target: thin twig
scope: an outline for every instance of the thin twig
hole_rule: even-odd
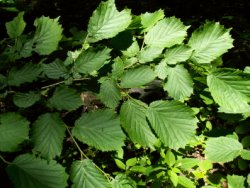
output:
[[[1,155],[0,154],[0,159],[5,163],[9,165],[12,163],[8,161],[4,159],[5,158]]]

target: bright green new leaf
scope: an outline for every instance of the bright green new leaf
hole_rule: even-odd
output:
[[[12,21],[8,22],[5,24],[7,31],[8,34],[10,38],[16,38],[20,36],[23,32],[26,26],[26,24],[24,20],[23,19],[24,12],[20,12]]]
[[[79,140],[84,143],[86,143],[99,149],[103,151],[108,151],[117,150],[123,146],[124,144],[123,142],[125,138],[125,134],[123,133],[119,123],[119,117],[118,117],[110,110],[97,110],[84,115],[79,118],[75,123],[75,127],[74,127],[72,132],[75,137]]]
[[[244,69],[244,73],[250,74],[250,66],[246,66]]]
[[[130,178],[124,174],[120,173],[117,175],[116,175],[115,179],[113,179],[111,183],[112,187],[113,188],[136,188],[136,183]]]
[[[0,151],[7,152],[11,152],[15,151],[18,147],[18,145],[22,143],[25,139],[28,139],[29,129],[29,122],[24,118],[20,115],[16,113],[2,113],[0,116]]]
[[[228,187],[229,188],[245,188],[244,183],[246,178],[242,176],[234,175],[227,175]]]
[[[241,154],[241,158],[246,160],[250,160],[250,150],[246,150],[244,149]]]
[[[188,178],[184,176],[178,176],[178,184],[179,184],[186,188],[196,188],[196,186],[193,181],[192,181]]]
[[[52,106],[53,107],[59,110],[65,110],[70,111],[74,110],[83,105],[83,103],[80,97],[80,94],[77,93],[77,91],[71,88],[65,87],[57,87],[53,94],[53,95],[49,100],[49,102]]]
[[[176,100],[184,101],[187,98],[193,93],[193,82],[191,77],[187,70],[185,69],[183,65],[177,65],[174,67],[168,67],[168,77],[167,81],[164,85],[164,90],[168,92],[168,94]]]
[[[68,72],[65,66],[61,61],[57,59],[53,62],[48,64],[42,64],[42,67],[43,71],[49,79],[50,78],[55,79],[60,79],[58,78],[66,76]]]
[[[60,117],[58,113],[47,113],[38,117],[38,118],[35,122],[32,131],[32,137],[34,144],[33,152],[37,152],[41,154],[41,156],[47,159],[48,160],[52,160],[55,156],[59,156],[61,154],[63,141],[65,133],[65,129],[64,123]]]
[[[188,143],[191,138],[195,136],[195,132],[197,120],[192,109],[186,106],[182,103],[177,101],[156,101],[151,103],[148,109],[147,116],[152,127],[163,143],[170,148],[177,149],[183,147]]]
[[[90,48],[89,49],[81,53],[76,60],[75,66],[75,70],[80,73],[89,74],[93,72],[93,71],[97,71],[105,64],[109,62],[111,49],[107,48],[101,49],[103,50],[95,51],[94,49]]]
[[[137,55],[139,53],[140,49],[140,48],[137,41],[136,40],[135,38],[133,43],[132,43],[130,47],[123,51],[122,52],[124,56],[129,57],[133,57]]]
[[[72,162],[73,163],[71,167],[70,178],[73,183],[72,188],[111,188],[111,185],[108,180],[104,175],[95,165],[90,159],[84,159],[86,160]]]
[[[155,67],[155,72],[160,79],[164,80],[168,75],[168,69],[169,67],[167,65],[164,61],[162,61],[157,65]]]
[[[164,11],[161,9],[152,13],[148,13],[148,12],[145,13],[140,15],[142,27],[144,28],[143,31],[144,32],[148,31],[151,27],[155,25],[158,21],[164,18]]]
[[[134,143],[138,143],[143,146],[148,146],[152,148],[157,139],[151,130],[146,119],[146,113],[148,106],[144,103],[138,100],[132,99],[130,99],[122,104],[120,114],[121,123],[124,129],[128,134],[131,139]]]
[[[116,57],[113,61],[112,68],[112,78],[116,79],[121,77],[124,72],[124,65],[123,61],[120,57]]]
[[[105,79],[105,80],[101,82],[100,91],[99,95],[102,102],[108,107],[114,109],[118,106],[119,102],[121,99],[121,92],[117,85],[116,81],[112,79]]]
[[[8,77],[8,84],[14,86],[19,86],[22,84],[26,83],[30,83],[36,80],[38,76],[41,72],[41,69],[39,65],[30,63],[28,63],[26,64],[21,68],[13,67],[10,71]]]
[[[150,45],[156,47],[169,47],[173,46],[177,44],[181,44],[185,38],[187,34],[187,30],[189,27],[184,25],[181,21],[181,20],[174,17],[168,17],[170,18],[165,18],[157,23],[156,25],[151,28],[145,36],[145,44]]]
[[[250,102],[250,79],[244,76],[241,72],[241,71],[233,69],[219,69],[216,71],[211,73],[207,78],[207,83],[212,96],[216,103],[218,103],[220,107],[219,109],[221,112],[230,113],[241,113],[250,112],[250,105],[247,103]]]
[[[206,142],[206,144],[205,153],[208,159],[215,162],[227,162],[232,161],[242,153],[243,147],[241,143],[237,140],[232,138],[224,137],[218,137],[216,138],[209,138]]]
[[[25,93],[21,93],[19,92],[14,95],[13,100],[14,104],[19,107],[22,108],[26,108],[31,106],[36,103],[36,102],[40,100],[41,95],[40,94],[33,91],[32,91]]]
[[[37,158],[32,155],[28,154],[24,154],[17,157],[16,157],[14,161],[7,167],[7,172],[11,180],[15,186],[15,187],[22,188],[63,188],[67,187],[67,182],[68,176],[65,171],[64,167],[60,166],[62,165],[56,163],[56,161],[50,161],[48,164],[48,161],[43,159]]]
[[[122,88],[126,88],[139,87],[149,83],[154,80],[156,76],[153,70],[148,66],[140,66],[142,67],[126,70],[128,71],[125,71],[121,78],[121,86]]]
[[[105,2],[101,2],[97,9],[94,11],[89,21],[88,27],[87,32],[88,30],[88,35],[90,38],[91,42],[96,42],[105,39],[111,38],[115,36],[122,31],[123,31],[128,27],[131,22],[132,17],[131,16],[130,10],[126,9],[120,12],[117,10],[115,5],[114,0],[109,0]]]
[[[250,187],[250,172],[247,177],[247,182]]]
[[[138,53],[138,59],[140,63],[145,63],[153,61],[154,59],[160,56],[163,50],[163,48],[155,47],[148,46],[144,48]]]
[[[229,33],[231,29],[226,29],[221,25],[217,22],[216,23],[212,22],[206,22],[205,25],[193,32],[191,37],[189,40],[188,44],[194,51],[191,57],[191,60],[196,63],[200,63],[202,64],[211,62],[226,52],[233,47],[233,40],[231,37],[230,33]]]
[[[62,36],[62,30],[63,30],[61,26],[58,22],[59,18],[53,19],[48,18],[50,17],[46,17],[42,16],[42,17],[36,19],[34,23],[34,25],[36,28],[36,30],[34,38],[35,47],[34,49],[38,54],[43,55],[48,55],[57,49],[59,41],[61,40]]]
[[[183,62],[189,59],[191,55],[193,50],[188,46],[186,45],[179,45],[175,46],[167,50],[164,55],[164,60],[162,61],[164,61],[168,64],[176,64],[180,62]]]

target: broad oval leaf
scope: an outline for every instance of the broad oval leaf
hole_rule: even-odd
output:
[[[130,178],[124,174],[123,174],[119,173],[121,174],[116,175],[115,179],[113,179],[112,183],[111,181],[112,188],[136,188],[136,183]]]
[[[45,73],[47,77],[48,75],[48,78],[56,79],[60,79],[58,78],[62,77],[66,76],[68,72],[67,69],[63,63],[64,62],[62,62],[58,59],[53,62],[48,64],[42,64],[42,68],[44,73]]]
[[[23,19],[24,12],[20,12],[12,21],[6,23],[5,26],[6,24],[7,34],[8,34],[10,38],[15,38],[20,36],[23,32],[26,26],[26,24],[24,20]]]
[[[244,76],[241,71],[233,69],[218,69],[218,70],[211,73],[207,78],[207,83],[212,96],[216,103],[218,103],[220,107],[219,109],[221,112],[230,113],[241,113],[250,112],[250,105],[247,103],[250,102],[250,81],[249,77]]]
[[[72,188],[111,188],[111,185],[108,180],[104,175],[95,165],[90,159],[84,159],[86,160],[72,162],[73,163],[71,167],[70,178],[73,183]]]
[[[144,48],[139,52],[138,57],[138,59],[140,63],[145,63],[153,61],[154,59],[160,56],[163,50],[163,48],[155,47],[148,46]]]
[[[50,161],[48,164],[48,161],[43,159],[37,158],[29,154],[23,154],[15,158],[15,159],[6,169],[9,176],[15,187],[22,188],[64,188],[67,186],[67,182],[68,176],[65,171],[64,167],[63,167],[59,164],[56,163],[56,161]]]
[[[194,51],[191,57],[191,60],[196,63],[200,63],[202,64],[211,62],[226,52],[233,47],[233,40],[231,37],[230,33],[229,33],[231,29],[226,29],[221,25],[217,22],[216,23],[210,22],[206,22],[204,26],[202,26],[198,29],[192,33],[192,35],[189,40],[188,44]]]
[[[242,176],[234,175],[227,175],[228,188],[245,188],[245,184],[244,186],[245,180],[246,178]]]
[[[22,143],[25,139],[28,139],[29,129],[29,121],[28,121],[23,117],[20,115],[16,113],[4,113],[0,115],[0,151],[7,152],[11,152],[15,151],[18,147],[18,145]]]
[[[140,48],[137,41],[136,40],[135,38],[133,42],[126,50],[122,51],[123,55],[127,57],[132,57],[136,56],[139,52],[140,50]]]
[[[79,95],[74,89],[66,87],[57,87],[53,94],[53,95],[49,100],[49,104],[53,107],[59,110],[64,110],[71,111],[76,109],[82,105],[83,105],[83,102],[80,97],[80,93]]]
[[[170,18],[165,18],[157,23],[156,25],[151,28],[145,36],[145,44],[150,45],[156,47],[169,47],[173,46],[177,44],[181,44],[185,38],[187,34],[187,30],[189,27],[184,25],[181,21],[181,20],[174,17],[168,17]]]
[[[33,91],[29,91],[31,92],[24,93],[20,93],[20,92],[15,94],[13,98],[13,101],[15,105],[21,108],[26,108],[31,106],[36,103],[36,102],[40,100],[41,95],[40,94]]]
[[[73,136],[74,136],[79,140],[84,143],[86,143],[99,149],[103,151],[108,151],[117,150],[123,146],[124,144],[123,142],[125,138],[125,134],[122,131],[119,122],[119,117],[118,117],[110,110],[96,110],[98,111],[93,111],[83,115],[75,122],[75,126],[72,131]]]
[[[33,153],[34,152],[38,152],[42,155],[41,156],[49,160],[53,159],[55,156],[59,156],[61,154],[63,141],[65,133],[65,129],[64,123],[60,117],[58,113],[47,113],[38,117],[38,118],[35,122],[32,131],[32,139],[34,143]]]
[[[241,143],[237,140],[232,138],[224,137],[219,137],[215,138],[209,138],[206,142],[205,154],[209,160],[216,162],[228,162],[232,161],[242,153],[243,147]]]
[[[158,77],[163,80],[168,76],[168,70],[169,66],[166,65],[168,64],[164,63],[166,62],[162,60],[159,64],[155,66],[155,70],[154,70]]]
[[[120,114],[121,123],[123,127],[128,134],[131,139],[134,143],[138,143],[143,146],[147,146],[153,148],[155,143],[157,139],[151,130],[149,126],[146,118],[146,114],[148,106],[144,103],[138,100],[132,99],[130,99],[122,104]]]
[[[184,101],[186,99],[193,93],[193,82],[191,77],[187,70],[188,69],[185,69],[183,65],[177,65],[174,67],[168,67],[168,77],[167,81],[164,85],[164,90],[168,91],[169,95],[175,99],[176,100]]]
[[[163,143],[170,148],[177,149],[183,147],[188,143],[191,138],[195,136],[195,130],[197,127],[197,120],[192,109],[186,106],[182,103],[177,101],[156,101],[151,103],[149,107],[147,112],[147,116],[152,127]]]
[[[140,15],[142,27],[144,28],[143,31],[144,32],[148,31],[151,27],[155,25],[158,21],[164,18],[164,11],[161,9],[152,13],[148,13],[148,12],[145,13]]]
[[[141,66],[141,67],[133,69],[128,69],[130,70],[125,71],[121,78],[121,82],[120,84],[122,88],[130,88],[142,86],[149,83],[154,80],[156,76],[153,70],[148,66]]]
[[[115,5],[114,0],[109,0],[105,2],[101,2],[97,9],[93,12],[93,14],[90,19],[89,22],[87,31],[90,38],[91,42],[96,42],[105,39],[111,38],[115,36],[122,31],[123,31],[128,27],[131,22],[132,16],[131,18],[130,10],[126,9],[120,12],[117,10]]]

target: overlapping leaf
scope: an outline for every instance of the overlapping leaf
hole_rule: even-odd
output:
[[[227,175],[228,187],[229,188],[245,188],[244,183],[246,178],[242,176],[234,175]]]
[[[231,48],[233,47],[233,40],[231,37],[230,33],[230,29],[226,29],[221,25],[217,22],[215,23],[211,22],[204,23],[206,24],[193,32],[191,37],[189,40],[188,45],[191,46],[194,51],[190,59],[196,63],[200,63],[202,64],[211,62],[226,52]]]
[[[146,118],[146,114],[148,106],[144,103],[140,101],[132,99],[129,100],[123,103],[120,113],[121,123],[123,127],[133,142],[138,143],[143,146],[148,146],[153,148],[153,146],[157,140],[155,136],[151,130],[149,126]]]
[[[20,92],[15,94],[13,98],[13,101],[15,105],[22,108],[26,108],[31,106],[36,103],[36,102],[40,100],[40,94],[33,91],[29,91],[31,92],[24,93],[20,93]]]
[[[144,28],[143,31],[145,32],[147,31],[153,26],[160,20],[164,18],[164,11],[161,9],[152,13],[148,13],[148,12],[145,13],[140,15],[142,27]]]
[[[152,61],[156,58],[160,56],[163,50],[163,48],[153,47],[149,46],[147,47],[146,47],[140,51],[138,55],[138,59],[140,63],[146,63]]]
[[[163,143],[167,146],[173,149],[177,149],[183,147],[188,143],[191,138],[195,136],[195,132],[197,120],[194,115],[194,113],[190,108],[186,106],[182,103],[177,101],[156,101],[151,103],[149,107],[147,112],[147,116],[152,127]]]
[[[72,188],[111,188],[111,185],[107,179],[100,170],[96,168],[95,164],[90,160],[88,159],[84,159],[86,160],[79,161],[75,161],[72,165],[71,170],[70,177],[73,183],[73,184]]]
[[[10,38],[15,38],[20,36],[23,32],[25,28],[26,24],[24,20],[23,19],[24,12],[20,12],[12,21],[8,22],[4,25],[6,25],[7,32]]]
[[[7,168],[7,172],[11,180],[15,186],[15,187],[22,188],[64,188],[67,186],[67,182],[68,176],[65,171],[65,170],[61,165],[56,163],[55,161],[50,161],[48,164],[47,160],[40,159],[33,156],[29,154],[22,154],[24,155],[19,155]]]
[[[67,70],[64,64],[59,60],[57,60],[53,62],[48,64],[42,64],[42,68],[44,73],[50,78],[55,79],[60,79],[58,78],[63,77],[67,75]]]
[[[169,47],[173,46],[177,44],[181,44],[187,34],[187,30],[189,27],[184,25],[180,20],[174,17],[168,17],[170,18],[165,18],[152,27],[145,36],[145,44],[150,45],[156,47]]]
[[[111,181],[112,188],[134,188],[136,187],[136,183],[130,178],[124,174],[119,174],[117,175],[116,175],[115,179],[113,179],[112,183]]]
[[[64,123],[57,113],[47,113],[42,115],[35,121],[32,132],[32,137],[34,144],[34,146],[33,151],[41,154],[41,156],[49,160],[53,159],[55,156],[59,156],[61,153],[62,149],[62,145],[65,133],[65,128]]]
[[[120,12],[117,10],[115,5],[114,0],[109,0],[105,2],[101,2],[97,9],[94,11],[89,21],[88,28],[88,34],[92,42],[96,42],[100,40],[105,39],[111,38],[115,36],[122,31],[123,31],[128,27],[130,23],[132,18],[129,10],[126,9]]]
[[[211,73],[207,78],[207,83],[212,96],[216,103],[218,103],[220,107],[219,109],[221,112],[232,113],[241,113],[250,112],[250,105],[247,103],[250,102],[250,82],[249,78],[243,75],[239,70],[229,69],[219,69],[216,71]]]
[[[164,80],[168,75],[168,69],[169,67],[167,65],[164,61],[162,61],[157,65],[155,67],[155,72],[160,79]]]
[[[125,138],[125,135],[122,131],[119,122],[119,117],[118,117],[110,110],[97,110],[84,115],[79,118],[76,122],[72,132],[75,137],[82,142],[90,145],[95,147],[100,150],[105,151],[117,150],[123,146],[124,144],[123,142]]]
[[[18,145],[22,143],[25,139],[28,139],[29,129],[29,122],[24,118],[20,115],[16,113],[2,113],[0,116],[0,151],[7,152],[11,152],[15,151],[18,147]]]
[[[133,57],[137,55],[140,50],[140,48],[137,41],[134,39],[134,40],[130,47],[123,51],[122,52],[124,56],[129,57]]]

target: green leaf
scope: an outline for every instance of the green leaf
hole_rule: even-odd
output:
[[[140,48],[137,41],[136,40],[135,38],[133,43],[132,43],[130,47],[123,51],[122,52],[124,56],[129,57],[133,57],[137,55],[139,53],[140,49]]]
[[[116,81],[112,79],[107,79],[101,82],[99,97],[100,95],[100,100],[108,107],[114,109],[118,106],[119,102],[121,99],[121,92],[117,85]]]
[[[143,146],[148,146],[152,148],[154,148],[154,144],[157,140],[155,136],[152,132],[150,128],[146,119],[146,113],[148,106],[144,103],[138,100],[132,99],[130,99],[122,104],[120,113],[121,123],[124,129],[128,134],[131,139],[134,143],[138,143]]]
[[[64,188],[67,186],[67,182],[68,176],[65,171],[65,170],[61,165],[56,163],[56,161],[50,161],[48,164],[48,161],[43,159],[37,158],[29,154],[23,154],[15,158],[15,159],[6,169],[9,176],[15,187],[22,188]]]
[[[72,165],[71,167],[70,178],[73,183],[72,188],[111,188],[111,186],[108,180],[104,175],[95,165],[91,160],[87,159],[84,159],[86,160],[72,162],[74,163]]]
[[[233,47],[233,40],[231,37],[230,33],[229,33],[231,29],[226,29],[221,25],[217,22],[216,23],[212,22],[206,22],[204,26],[201,27],[192,33],[192,35],[189,40],[188,44],[194,51],[191,57],[191,60],[196,63],[200,63],[202,64],[211,62],[226,52]]]
[[[178,185],[178,176],[174,171],[170,170],[168,170],[168,174],[171,181],[175,187]]]
[[[224,137],[219,137],[215,138],[209,138],[206,142],[206,146],[205,153],[208,159],[215,162],[228,162],[233,160],[240,155],[243,149],[243,147],[241,143],[237,140],[232,138]]]
[[[187,70],[185,69],[183,65],[177,65],[174,67],[168,67],[168,77],[167,81],[164,85],[164,90],[169,92],[167,93],[176,100],[178,100],[183,101],[189,97],[190,97],[193,92],[193,82],[191,77]]]
[[[89,74],[93,72],[93,71],[97,71],[105,64],[109,62],[111,49],[107,48],[102,49],[104,50],[95,51],[94,49],[90,48],[89,49],[81,53],[77,59],[76,58],[75,70],[80,73]]]
[[[192,181],[186,177],[184,176],[178,176],[178,184],[182,185],[183,187],[190,188],[196,188],[196,187],[193,181]]]
[[[216,71],[211,73],[207,78],[207,80],[208,86],[212,96],[216,103],[218,103],[220,107],[219,109],[221,112],[230,113],[241,113],[250,112],[250,105],[247,103],[250,102],[250,79],[244,76],[239,70],[229,69],[219,69]]]
[[[196,158],[182,158],[184,159],[179,159],[176,163],[179,168],[185,171],[191,170],[189,169],[196,167],[194,166],[199,166],[199,162],[201,162]]]
[[[169,67],[167,65],[164,61],[162,61],[157,65],[155,67],[155,72],[160,79],[164,80],[168,75],[168,69]]]
[[[191,138],[195,136],[195,132],[197,120],[192,109],[186,106],[182,103],[177,101],[156,101],[151,103],[148,109],[147,116],[152,127],[163,143],[167,146],[172,149],[177,149],[183,147],[188,143]]]
[[[148,46],[144,48],[139,52],[138,57],[138,59],[140,63],[145,63],[153,61],[154,59],[160,56],[163,50],[163,48],[155,47]]]
[[[119,117],[118,117],[110,110],[97,110],[84,115],[79,118],[75,123],[75,127],[74,127],[72,132],[75,137],[79,140],[84,143],[86,143],[99,149],[103,151],[108,151],[117,150],[123,146],[124,144],[123,142],[125,138],[125,134],[122,131],[119,122]]]
[[[227,175],[228,187],[229,188],[245,188],[244,184],[245,178],[246,177],[235,175]]]
[[[189,59],[191,55],[193,50],[188,46],[186,45],[179,45],[175,46],[167,50],[164,55],[164,60],[162,61],[164,61],[168,64],[176,64],[180,62],[183,62]]]
[[[249,74],[250,74],[250,66],[246,66],[244,69],[244,73]]]
[[[120,174],[116,175],[115,179],[113,179],[111,183],[112,187],[113,188],[136,188],[136,183],[130,178],[124,174],[118,173]]]
[[[156,25],[151,28],[145,36],[145,44],[150,45],[156,47],[169,47],[173,46],[177,44],[181,44],[185,38],[187,34],[187,30],[189,27],[184,25],[181,21],[181,20],[174,17],[168,17],[170,18],[165,18],[157,23]]]
[[[26,26],[26,24],[24,20],[23,19],[24,12],[20,12],[12,21],[6,23],[5,25],[7,30],[7,34],[8,34],[10,38],[16,38],[20,36],[23,32]]]
[[[168,150],[165,157],[165,161],[170,167],[174,165],[176,161],[175,156],[172,151],[171,153],[171,151],[172,150]]]
[[[61,61],[57,59],[53,62],[48,64],[42,64],[42,68],[44,73],[45,73],[47,77],[48,75],[48,78],[57,79],[61,78],[59,77],[64,77],[66,76],[68,72],[65,66]]]
[[[116,79],[121,77],[124,72],[124,64],[121,58],[119,57],[116,58],[112,61],[114,61],[112,65],[112,74],[111,76]]]
[[[16,113],[2,113],[4,114],[0,114],[0,151],[7,152],[11,152],[15,151],[18,147],[18,145],[22,143],[24,140],[28,139],[29,129],[29,122],[24,118],[20,115]]]
[[[148,12],[145,13],[140,15],[142,27],[146,29],[143,29],[143,32],[146,32],[147,31],[152,27],[160,20],[164,18],[164,11],[161,9],[152,13],[148,13]]]
[[[7,79],[4,75],[0,74],[0,90],[6,87],[7,85]]]
[[[12,86],[19,86],[22,84],[26,83],[30,83],[36,80],[41,71],[40,65],[29,63],[25,64],[22,68],[13,67],[10,71],[8,77],[8,84]]]
[[[250,172],[247,177],[247,182],[250,187]]]
[[[34,49],[38,54],[43,55],[48,55],[57,49],[59,41],[61,40],[62,36],[62,30],[63,30],[60,24],[58,23],[59,17],[55,19],[50,19],[49,17],[45,17],[43,16],[41,17],[36,19],[34,23],[34,25],[36,28],[35,36],[34,37],[35,49]]]
[[[126,9],[120,12],[117,10],[115,5],[114,0],[109,0],[105,2],[101,2],[97,9],[93,12],[93,14],[90,19],[89,22],[87,31],[90,38],[91,42],[96,42],[105,39],[111,38],[115,36],[122,31],[123,31],[128,27],[130,23],[132,18],[129,10]]]
[[[66,87],[57,87],[53,94],[53,95],[49,100],[49,102],[52,106],[53,107],[59,110],[65,110],[70,111],[74,110],[83,105],[83,103],[80,97],[80,93],[79,95],[74,89]]]
[[[241,154],[241,158],[246,160],[250,160],[250,150],[243,150]]]
[[[36,103],[36,102],[40,100],[41,95],[40,94],[33,91],[31,91],[27,93],[21,93],[19,92],[14,95],[13,100],[14,104],[19,107],[22,108],[26,108],[31,106]]]
[[[243,137],[241,141],[242,144],[244,148],[249,148],[250,146],[250,135],[246,135],[248,136]]]
[[[128,69],[130,70],[125,71],[121,78],[121,87],[124,88],[129,88],[142,86],[148,83],[149,83],[154,80],[156,76],[153,70],[148,66],[141,66],[141,67],[133,69]]]
[[[58,113],[47,113],[38,117],[34,124],[32,132],[32,137],[34,144],[33,152],[38,152],[42,155],[41,156],[49,160],[53,159],[55,156],[59,156],[61,154],[63,141],[65,133],[65,129],[64,123],[60,117]]]

